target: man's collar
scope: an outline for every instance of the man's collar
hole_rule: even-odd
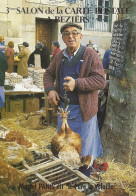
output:
[[[73,57],[73,55],[74,57],[77,53],[80,47],[80,45],[77,50],[70,56],[68,54],[67,48],[64,49],[63,54],[63,55],[69,59],[70,61]]]

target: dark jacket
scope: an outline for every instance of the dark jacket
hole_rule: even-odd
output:
[[[83,121],[87,121],[91,118],[97,113],[98,109],[98,90],[104,89],[105,85],[106,85],[105,80],[105,76],[104,71],[102,65],[102,63],[97,54],[92,48],[87,47],[85,50],[83,57],[83,63],[80,70],[78,80],[77,88],[79,100],[79,103],[83,120]],[[63,55],[63,49],[61,52],[57,54],[44,74],[44,87],[47,93],[50,89],[54,89],[54,82],[56,78],[56,91],[59,92],[59,75],[60,65]]]
[[[0,51],[0,86],[4,86],[5,76],[5,72],[8,68],[8,65],[7,60],[4,53]]]
[[[30,54],[28,61],[28,67],[30,64],[35,65],[34,58],[35,53],[36,54],[40,54],[41,57],[41,50],[39,49],[35,49],[35,51]]]
[[[108,69],[109,68],[110,58],[110,49],[108,50],[104,53],[103,61],[102,64],[103,62],[103,67],[104,69]]]
[[[50,55],[48,47],[45,45],[44,45],[42,49],[41,58],[41,65],[43,69],[49,68],[48,67],[50,63]]]
[[[110,49],[108,49],[105,53],[103,59],[102,64],[103,62],[103,68],[108,70],[109,69],[110,59]],[[106,80],[109,80],[109,73],[107,73],[106,78]]]

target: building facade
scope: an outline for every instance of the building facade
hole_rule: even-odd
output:
[[[0,15],[0,35],[3,35],[5,38],[6,44],[10,41],[14,41],[15,45],[15,52],[18,52],[18,45],[25,41],[29,43],[31,52],[33,51],[37,42],[46,41],[48,46],[51,50],[51,44],[53,40],[59,40],[61,49],[66,47],[61,38],[60,29],[63,24],[69,22],[73,22],[81,24],[83,28],[83,35],[82,44],[85,45],[91,40],[98,45],[103,54],[106,49],[110,47],[112,27],[114,21],[117,20],[117,13],[111,13],[111,7],[118,7],[119,0],[114,0],[112,3],[112,0],[49,0],[20,0],[18,1],[14,0],[10,1],[6,0],[1,0]]]

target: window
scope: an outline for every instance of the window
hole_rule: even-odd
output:
[[[98,0],[98,6],[102,6],[102,0]]]
[[[98,21],[102,21],[102,15],[98,15]]]
[[[76,2],[76,0],[66,0],[67,3],[71,3],[75,4]]]
[[[90,12],[88,15],[86,14],[87,17],[89,17],[89,22],[87,23],[85,23],[85,29],[88,30],[100,31],[104,31],[108,32],[110,30],[111,18],[111,14],[109,10],[110,10],[111,2],[110,4],[111,0],[85,0],[85,3],[86,7],[89,7],[91,11]]]

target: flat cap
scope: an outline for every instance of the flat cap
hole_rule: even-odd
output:
[[[23,44],[26,48],[27,47],[30,45],[26,42],[23,42]]]
[[[41,43],[37,43],[35,47],[35,49],[41,49],[42,48],[42,44]]]
[[[80,30],[82,30],[82,27],[80,25],[73,23],[67,23],[63,25],[60,30],[61,34],[62,34],[65,29],[69,27],[75,27],[79,29]]]

